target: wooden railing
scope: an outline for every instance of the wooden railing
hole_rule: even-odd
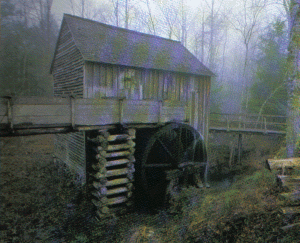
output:
[[[210,130],[221,131],[229,131],[227,132],[234,131],[240,132],[267,133],[277,133],[284,134],[286,130],[286,117],[284,116],[267,115],[247,114],[237,114],[215,113],[210,113]]]
[[[96,126],[102,126],[120,123],[125,124],[153,124],[164,123],[172,121],[185,122],[189,117],[191,112],[187,103],[176,101],[176,102],[149,100],[130,100],[114,98],[98,99],[83,99],[48,97],[11,97],[6,98],[0,98],[0,136],[25,135],[29,134],[67,132],[71,129],[75,130],[92,129]]]

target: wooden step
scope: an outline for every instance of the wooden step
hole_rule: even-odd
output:
[[[300,186],[300,177],[296,177],[288,176],[279,175],[277,176],[283,187],[284,187],[292,191],[295,190],[299,190]]]
[[[294,202],[298,202],[298,200],[300,204],[300,193],[298,190],[297,192],[293,192],[281,193],[280,196],[282,199],[288,200]]]
[[[284,214],[295,215],[299,215],[300,213],[300,207],[285,207],[281,208],[281,209]]]
[[[286,167],[299,167],[300,169],[300,158],[289,158],[287,159],[269,159],[267,160],[267,164],[268,164],[270,169],[273,170],[280,169],[284,169]]]
[[[298,223],[296,223],[282,227],[280,228],[285,231],[291,230],[297,227],[299,227],[300,229],[300,222]]]
[[[277,175],[278,179],[282,181],[297,183],[300,183],[300,177],[298,176],[282,175]]]

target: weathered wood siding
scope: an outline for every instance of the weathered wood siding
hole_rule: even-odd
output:
[[[111,65],[100,64],[96,63],[86,62],[84,66],[84,98],[107,97],[125,97],[128,99],[140,100],[144,99],[157,100],[174,100],[187,102],[189,97],[190,83],[191,76],[185,74],[175,73],[157,70],[151,70],[141,69]]]
[[[85,183],[86,179],[85,170],[86,172],[86,166],[85,159],[86,161],[85,150],[85,136],[84,132],[76,132],[74,133],[64,134],[60,134],[55,136],[54,147],[54,153],[57,159],[65,163],[73,173],[77,175],[80,183]]]
[[[66,97],[73,95],[74,97],[83,98],[84,89],[83,82],[84,70],[83,68],[84,62],[81,54],[76,46],[71,33],[65,20],[62,25],[61,30],[56,49],[52,70],[54,81],[54,96],[61,97]],[[77,132],[79,133],[61,134],[55,135],[55,147],[54,152],[56,157],[63,162],[76,174],[81,178],[81,182],[85,183],[85,136],[84,132]],[[43,116],[43,113],[37,112],[36,114],[40,115],[40,120],[47,124],[48,122],[54,124],[58,123],[66,118],[66,121],[70,119],[71,110],[69,104],[62,106],[53,107],[60,116],[54,117],[53,122],[49,117]],[[39,109],[49,109],[49,105],[44,105]]]
[[[65,20],[62,25],[60,34],[56,48],[54,60],[52,70],[54,81],[54,95],[61,97],[67,97],[71,95],[71,94],[77,97],[83,98],[83,73],[84,71],[83,66],[84,62],[82,56],[79,51],[75,44],[71,33]]]
[[[208,130],[209,105],[210,93],[210,77],[190,75],[186,74],[162,71],[160,70],[150,70],[125,67],[86,62],[85,67],[84,85],[85,89],[84,97],[88,98],[111,97],[124,97],[130,100],[142,100],[184,102],[184,106],[179,105],[168,106],[168,114],[178,114],[175,117],[180,117],[178,112],[183,112],[182,118],[186,116],[187,112],[182,111],[180,107],[189,107],[189,120],[191,125],[203,134],[205,140],[207,140]],[[128,121],[132,121],[139,117],[138,121],[142,123],[149,123],[155,120],[151,115],[146,116],[145,112],[139,115],[129,110],[128,111],[135,119],[128,118],[124,120]],[[172,120],[164,120],[165,123]],[[168,115],[164,118],[170,117]]]

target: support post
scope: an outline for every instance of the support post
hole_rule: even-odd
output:
[[[243,134],[239,133],[238,138],[238,164],[241,164],[242,148],[242,135]]]

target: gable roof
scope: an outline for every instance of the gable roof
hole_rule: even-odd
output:
[[[178,41],[176,41],[152,35],[113,26],[75,16],[64,14],[64,19],[69,27],[77,47],[81,53],[85,61],[113,64],[127,66],[171,71],[187,73],[199,75],[213,76],[214,74],[206,67]]]

